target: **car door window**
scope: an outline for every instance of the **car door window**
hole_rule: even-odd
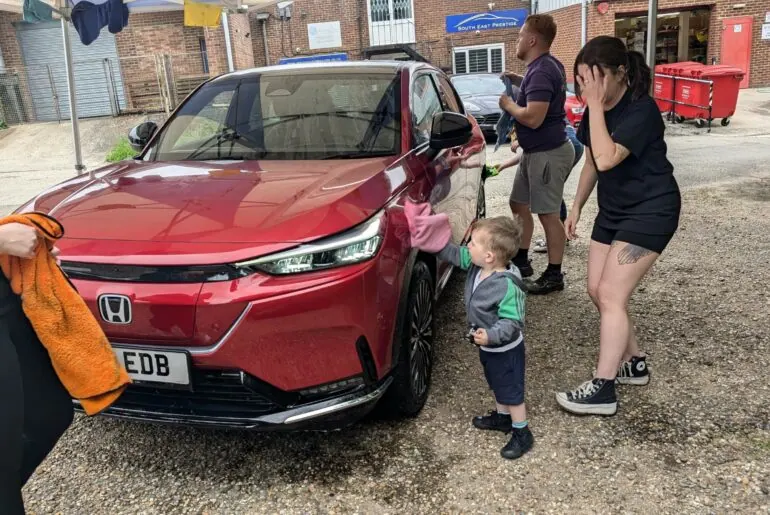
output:
[[[464,114],[461,102],[460,102],[456,93],[446,78],[442,76],[437,76],[442,102],[445,108],[445,109],[456,113]]]
[[[412,90],[412,113],[414,140],[415,146],[421,145],[429,141],[432,125],[434,115],[442,111],[442,104],[438,92],[430,75],[426,74],[417,77],[414,82]]]

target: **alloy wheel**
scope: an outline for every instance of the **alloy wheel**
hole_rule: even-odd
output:
[[[410,373],[411,383],[414,393],[418,397],[423,397],[428,387],[432,367],[434,330],[433,329],[433,299],[430,285],[427,280],[421,280],[418,286],[413,306],[411,317],[410,342]]]

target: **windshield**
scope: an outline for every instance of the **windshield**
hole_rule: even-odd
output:
[[[451,79],[457,91],[460,96],[485,95],[499,96],[505,92],[505,87],[503,82],[497,75],[475,75],[471,76],[456,76]]]
[[[400,116],[399,77],[393,74],[317,73],[288,73],[284,75],[272,74],[246,77],[214,82],[203,87],[180,108],[148,153],[148,159],[159,161],[242,159],[265,159],[288,160],[345,158],[360,158],[398,154],[400,150]]]

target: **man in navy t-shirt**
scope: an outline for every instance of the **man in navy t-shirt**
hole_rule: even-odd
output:
[[[506,95],[501,96],[500,107],[514,117],[515,136],[524,153],[514,181],[510,201],[512,212],[522,218],[524,226],[521,248],[514,261],[524,278],[534,274],[528,255],[534,227],[532,213],[538,214],[546,235],[549,263],[545,272],[535,281],[527,285],[530,294],[544,294],[565,289],[561,267],[566,238],[563,225],[559,216],[565,182],[573,165],[575,151],[565,132],[566,75],[563,65],[550,54],[550,47],[556,35],[556,25],[551,15],[530,15],[520,30],[517,45],[517,57],[527,65],[527,71],[522,80],[519,94],[515,102]]]

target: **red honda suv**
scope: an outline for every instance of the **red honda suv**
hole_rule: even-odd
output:
[[[62,266],[96,316],[135,383],[103,414],[126,419],[189,425],[257,429],[337,428],[355,421],[379,403],[403,416],[415,416],[427,400],[434,358],[434,302],[449,278],[451,266],[411,248],[403,201],[430,202],[436,212],[449,214],[455,243],[466,241],[472,221],[484,214],[483,169],[486,147],[477,123],[465,115],[460,99],[443,72],[429,65],[415,62],[362,61],[358,62],[278,66],[230,73],[206,82],[193,92],[161,127],[147,121],[131,130],[129,138],[138,156],[50,188],[18,210],[45,212],[62,222],[67,233],[60,243]]]

